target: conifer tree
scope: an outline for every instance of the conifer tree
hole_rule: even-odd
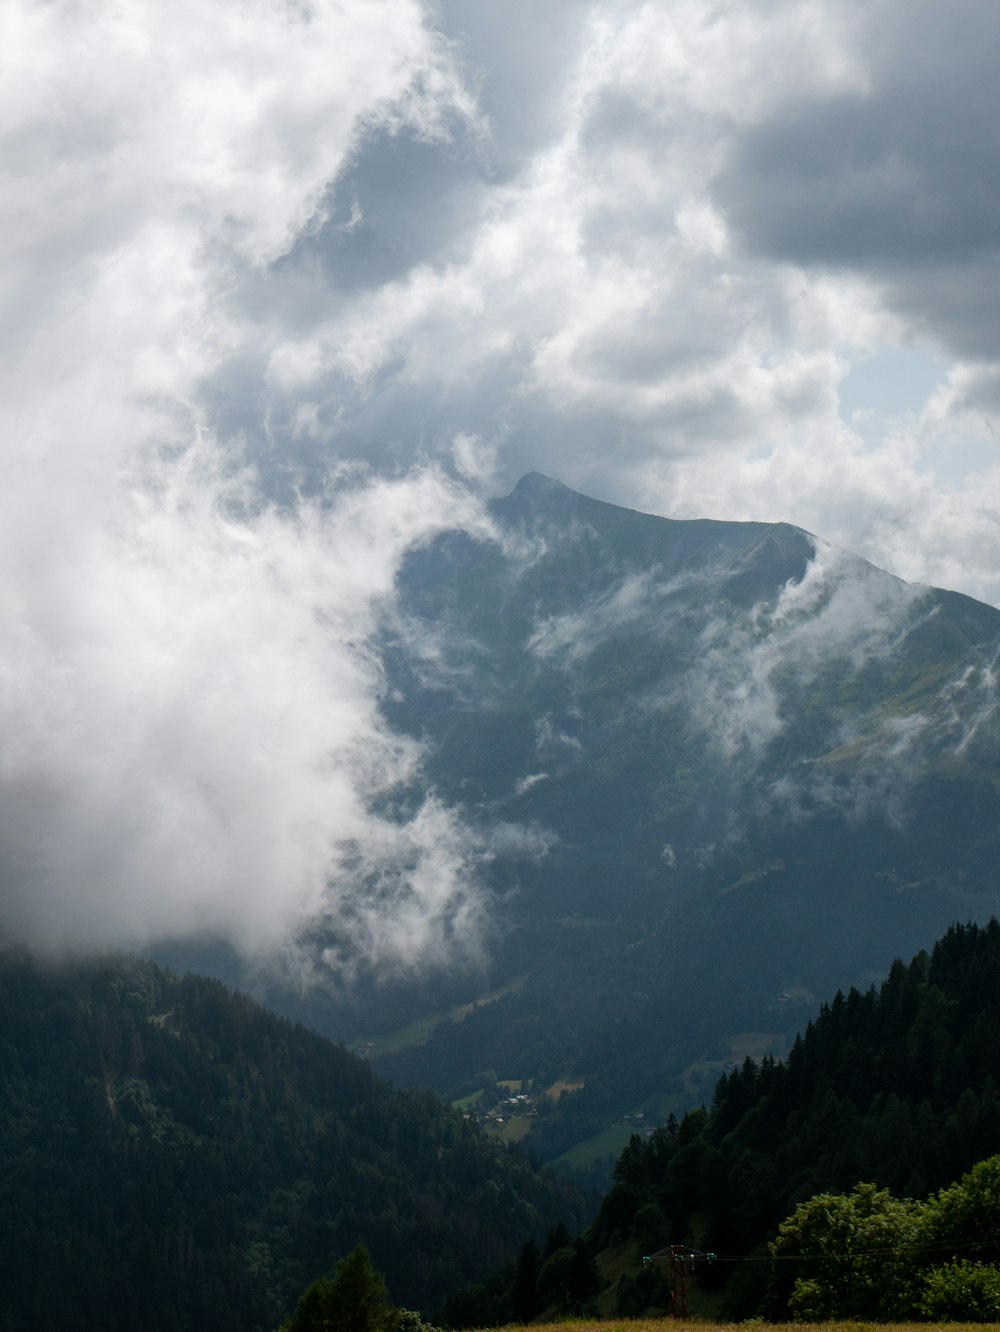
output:
[[[367,1249],[359,1243],[337,1266],[333,1280],[322,1277],[313,1282],[300,1299],[292,1319],[282,1327],[281,1332],[387,1332],[391,1325],[393,1312],[388,1303],[384,1277],[373,1267]]]

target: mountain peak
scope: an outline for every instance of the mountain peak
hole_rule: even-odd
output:
[[[613,520],[613,514],[629,512],[616,505],[592,498],[573,489],[563,483],[537,471],[531,471],[522,476],[508,496],[492,502],[496,509],[507,517],[519,520],[543,518],[564,521],[579,517],[592,521],[603,515],[604,521]]]
[[[602,547],[598,562],[609,570],[658,568],[662,571],[713,567],[728,569],[728,592],[742,600],[775,594],[788,580],[799,581],[816,549],[812,537],[800,529],[781,523],[718,521],[710,519],[671,519],[589,497],[535,470],[522,476],[509,496],[490,502],[497,519],[527,530],[541,529],[549,540],[555,531],[568,534],[585,532]]]
[[[522,476],[508,496],[499,502],[515,512],[529,513],[539,510],[565,509],[574,505],[585,498],[563,483],[536,471],[531,471]]]
[[[538,495],[565,492],[570,492],[570,488],[563,483],[537,471],[531,471],[522,476],[513,489],[511,495]]]

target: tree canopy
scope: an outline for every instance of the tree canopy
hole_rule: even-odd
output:
[[[495,1141],[430,1094],[396,1091],[340,1046],[264,1011],[247,996],[198,976],[177,977],[149,963],[119,958],[95,964],[42,969],[9,949],[0,953],[0,1325],[28,1323],[38,1332],[74,1327],[83,1332],[132,1332],[139,1326],[174,1332],[203,1327],[225,1332],[275,1326],[313,1275],[362,1240],[405,1304],[430,1311],[450,1291],[503,1263],[533,1232],[540,1237],[562,1215],[579,1220],[574,1190],[543,1178],[519,1152]]]
[[[905,1320],[923,1317],[972,1322],[1000,1320],[1000,1205],[1000,1155],[977,1164],[964,1178],[923,1202],[896,1198],[870,1184],[858,1184],[848,1195],[820,1194],[801,1204],[780,1226],[770,1249],[774,1266],[766,1307],[772,1318],[808,1321],[839,1319]]]
[[[592,1225],[578,1240],[590,1262],[609,1250],[618,1275],[615,1312],[627,1317],[670,1308],[669,1269],[663,1261],[644,1266],[642,1259],[674,1243],[720,1254],[726,1260],[698,1267],[697,1286],[714,1288],[712,1310],[734,1321],[757,1314],[765,1302],[771,1240],[778,1244],[768,1306],[776,1317],[812,1316],[846,1307],[846,1316],[895,1316],[891,1291],[912,1311],[967,1307],[969,1319],[991,1304],[1000,1220],[987,1223],[1000,1188],[994,1156],[1000,1137],[1000,924],[981,925],[954,925],[935,946],[907,963],[895,962],[880,988],[836,994],[795,1042],[786,1060],[746,1060],[719,1080],[712,1103],[631,1139],[614,1167],[614,1181]],[[510,1306],[510,1286],[499,1277],[481,1286],[476,1308],[502,1320]],[[897,1276],[910,1240],[922,1248],[920,1292],[901,1291]],[[463,1323],[461,1299],[448,1305],[454,1323]],[[812,1248],[812,1229],[826,1247]]]
[[[346,1257],[340,1260],[332,1280],[322,1277],[313,1282],[302,1295],[291,1320],[282,1325],[281,1332],[390,1332],[394,1321],[384,1277],[373,1266],[367,1250],[362,1244],[357,1244]]]

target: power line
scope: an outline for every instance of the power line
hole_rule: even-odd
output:
[[[685,1245],[670,1245],[642,1258],[643,1264],[648,1265],[656,1259],[665,1257],[691,1265],[699,1262],[714,1263],[748,1263],[811,1262],[826,1259],[850,1260],[859,1258],[896,1257],[923,1253],[980,1254],[991,1252],[1000,1253],[1000,1236],[984,1241],[941,1242],[867,1249],[861,1248],[840,1251],[828,1249],[798,1254],[729,1254],[697,1250]]]

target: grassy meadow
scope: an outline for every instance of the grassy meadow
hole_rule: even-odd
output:
[[[983,1332],[983,1328],[998,1328],[1000,1324],[939,1323],[931,1322],[886,1324],[860,1321],[840,1320],[823,1323],[792,1323],[772,1324],[757,1320],[740,1323],[707,1322],[695,1319],[677,1320],[671,1318],[655,1319],[651,1318],[619,1319],[612,1320],[570,1319],[548,1324],[531,1324],[532,1332],[677,1332],[678,1327],[687,1332],[750,1332],[754,1329],[764,1332],[842,1332]],[[523,1325],[518,1324],[499,1329],[494,1332],[524,1332]]]

